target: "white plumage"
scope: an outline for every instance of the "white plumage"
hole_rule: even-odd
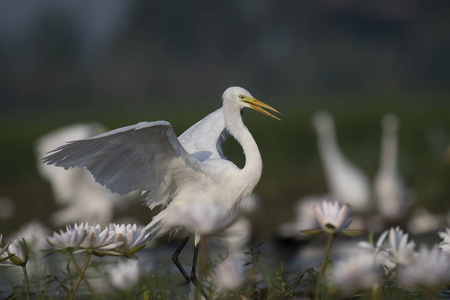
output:
[[[316,130],[318,137],[318,144],[323,166],[324,166],[327,182],[330,189],[330,193],[340,201],[350,204],[355,211],[367,211],[370,207],[370,185],[368,180],[362,171],[348,161],[342,154],[338,147],[333,120],[331,115],[327,112],[319,112],[313,116],[313,124]]]
[[[398,120],[396,116],[388,113],[382,120],[382,140],[380,162],[378,171],[374,181],[374,190],[377,202],[379,212],[384,218],[392,220],[397,220],[403,217],[407,211],[410,203],[407,191],[398,172],[397,160],[398,152]]]
[[[193,224],[183,224],[184,218],[180,218],[180,213],[186,212],[186,206],[213,202],[224,211],[222,224],[228,224],[227,220],[233,217],[241,199],[251,193],[260,178],[262,170],[262,162],[258,147],[250,133],[243,123],[241,113],[242,108],[248,107],[275,118],[277,118],[263,109],[277,110],[253,98],[249,92],[239,87],[230,87],[223,93],[223,107],[210,114],[189,129],[178,139],[170,123],[165,121],[145,122],[121,128],[87,139],[70,142],[56,149],[54,153],[45,158],[44,162],[65,168],[86,167],[98,182],[117,193],[124,194],[141,189],[146,203],[150,208],[160,205],[164,208],[147,227],[152,231],[154,238],[172,229],[185,228]],[[242,146],[246,159],[245,166],[241,169],[224,158],[221,145],[230,133]],[[197,242],[200,234],[194,227]]]

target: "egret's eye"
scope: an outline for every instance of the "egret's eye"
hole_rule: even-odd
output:
[[[244,98],[245,100],[245,96],[243,95],[239,95],[239,98],[243,100]]]

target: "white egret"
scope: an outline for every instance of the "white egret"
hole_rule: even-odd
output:
[[[313,209],[313,205],[322,203],[322,201],[330,199],[330,195],[309,195],[299,199],[294,203],[293,207],[294,217],[296,219],[284,223],[279,226],[277,230],[277,233],[280,239],[292,241],[303,241],[309,237],[306,235],[298,235],[300,230],[314,229],[317,225],[317,221],[314,214]]]
[[[382,140],[380,162],[378,171],[374,181],[374,190],[377,202],[379,213],[385,218],[391,220],[397,220],[404,216],[409,207],[410,201],[408,193],[398,172],[397,162],[398,150],[398,128],[399,124],[398,119],[395,115],[389,114],[382,119]]]
[[[419,206],[413,209],[408,217],[407,228],[408,232],[411,232],[412,234],[419,235],[432,232],[441,229],[449,223],[444,214],[439,214],[433,213],[427,210],[424,206]]]
[[[367,178],[362,171],[352,164],[343,156],[338,147],[333,120],[331,115],[327,112],[317,112],[313,118],[313,124],[317,132],[319,150],[325,171],[327,182],[333,196],[337,197],[338,200],[351,205],[353,210],[358,211],[367,211],[370,203],[370,186]]]
[[[108,225],[112,220],[115,207],[126,204],[129,197],[122,196],[111,193],[111,191],[95,182],[94,178],[87,170],[79,168],[67,171],[50,165],[42,164],[42,160],[48,152],[54,149],[69,140],[76,140],[88,138],[106,131],[102,125],[94,123],[84,123],[82,124],[75,124],[61,128],[46,134],[38,139],[35,146],[36,154],[38,161],[37,168],[41,176],[50,182],[54,197],[55,203],[65,207],[57,212],[52,216],[52,223],[57,226],[70,223],[79,222],[88,222],[94,224]]]
[[[174,262],[188,282],[196,280],[195,273],[196,256],[201,233],[195,228],[183,223],[186,218],[180,218],[180,213],[186,210],[186,206],[212,202],[223,208],[225,213],[231,215],[236,211],[242,198],[250,194],[259,180],[262,172],[262,161],[257,144],[242,120],[241,113],[244,108],[251,108],[273,118],[279,119],[264,109],[279,112],[274,108],[257,100],[245,89],[238,87],[230,87],[222,94],[223,107],[210,114],[187,130],[184,134],[177,138],[171,124],[165,121],[144,122],[114,130],[88,139],[70,142],[54,150],[54,153],[45,158],[44,162],[66,168],[87,167],[97,181],[117,193],[125,194],[135,190],[143,190],[144,201],[151,208],[160,205],[164,208],[147,227],[152,233],[152,237],[157,237],[169,231],[189,227],[195,236],[195,246],[193,268],[190,279],[178,261],[178,255],[190,238],[186,237],[173,255]],[[221,145],[230,133],[242,146],[246,160],[244,166],[241,170],[232,162],[225,159]],[[222,218],[226,220],[227,214]]]

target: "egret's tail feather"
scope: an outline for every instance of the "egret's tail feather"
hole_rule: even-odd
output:
[[[164,216],[165,211],[162,211],[162,212],[155,216],[152,220],[145,228],[146,232],[150,232],[149,240],[151,240],[160,236],[167,232],[167,228],[164,228],[162,220]]]

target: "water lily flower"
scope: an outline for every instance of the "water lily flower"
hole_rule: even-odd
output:
[[[414,252],[415,242],[413,241],[408,242],[408,234],[404,233],[398,226],[396,228],[392,227],[389,232],[389,240],[390,248],[387,249],[390,253],[392,261],[396,264],[408,264],[414,256]]]
[[[375,262],[374,258],[370,253],[362,252],[347,259],[336,263],[329,276],[329,282],[340,289],[350,292],[361,289],[369,289],[374,287],[380,283],[381,278],[378,266]]]
[[[109,269],[109,274],[112,285],[118,289],[126,291],[132,289],[136,284],[139,280],[141,273],[138,261],[134,260],[126,260],[128,261],[123,261],[114,266]]]
[[[24,238],[19,238],[21,239],[17,239],[12,243],[8,244],[8,246],[1,249],[0,252],[1,261],[0,266],[13,266],[11,265],[19,266],[23,269],[25,285],[26,293],[26,298],[29,300],[30,298],[30,286],[27,271],[26,265],[28,261],[29,257],[29,250],[26,242]],[[0,235],[0,246],[2,241],[2,235]],[[5,257],[5,249],[8,254]]]
[[[49,232],[47,228],[43,226],[40,222],[34,220],[25,224],[25,225],[20,228],[21,229],[12,235],[14,236],[9,238],[14,239],[24,238],[27,242],[28,247],[32,253],[29,254],[36,254],[37,250],[41,249],[47,245],[46,237]]]
[[[4,235],[0,234],[0,263],[7,260],[12,255],[10,255],[6,252],[10,244],[10,243],[7,244],[3,247],[1,247],[3,238],[3,236]],[[10,266],[12,265],[8,265],[10,264],[4,265],[0,264],[0,266]]]
[[[450,261],[447,255],[439,249],[435,247],[430,248],[422,247],[418,253],[411,259],[409,263],[400,269],[398,278],[400,283],[406,286],[410,287],[419,285],[430,288],[435,288],[444,283],[450,281]]]
[[[231,258],[229,257],[218,264],[211,275],[212,280],[219,290],[223,290],[232,291],[238,289],[242,285],[244,277],[244,270],[243,261],[238,258]]]
[[[361,249],[367,250],[371,252],[373,256],[374,260],[377,265],[387,266],[390,270],[391,269],[396,265],[388,258],[390,258],[389,254],[383,246],[384,243],[386,238],[389,233],[389,230],[385,230],[380,236],[377,241],[375,245],[371,243],[364,241],[359,242],[358,245]]]
[[[29,258],[29,252],[27,244],[24,238],[15,240],[13,243],[10,244],[8,248],[8,253],[13,254],[9,259],[9,261],[15,265],[20,266],[25,266]]]
[[[388,230],[385,230],[380,236],[378,239],[376,244],[374,245],[370,243],[363,241],[359,242],[358,245],[360,247],[364,249],[370,250],[375,256],[381,251],[382,247],[383,244],[389,232]]]
[[[77,254],[86,250],[79,247],[86,237],[88,233],[87,229],[89,228],[88,224],[83,225],[83,222],[79,225],[75,224],[73,228],[69,225],[66,225],[66,231],[54,232],[52,237],[48,236],[47,241],[52,247],[51,249],[41,250],[47,252],[54,253],[52,252],[70,253]]]
[[[14,266],[12,265],[21,266],[25,266],[29,258],[29,250],[25,239],[21,238],[22,239],[16,239],[13,243],[9,243],[4,247],[0,249],[0,261],[2,262],[0,265],[4,267],[7,266]],[[0,246],[2,241],[2,235],[0,235]]]
[[[307,234],[316,234],[325,231],[328,235],[328,240],[323,259],[321,264],[320,271],[316,284],[315,298],[319,300],[320,287],[325,271],[334,236],[348,227],[353,220],[350,216],[351,210],[351,206],[347,204],[342,206],[336,201],[332,202],[328,201],[322,201],[322,205],[314,204],[313,207],[313,211],[318,222],[323,230],[312,230],[300,231]]]
[[[104,255],[111,254],[113,250],[122,245],[124,243],[120,241],[115,241],[116,237],[116,231],[106,228],[102,232],[100,225],[92,226],[87,228],[87,235],[84,240],[80,243],[80,247],[88,250],[93,250],[95,255]]]
[[[320,225],[324,231],[329,233],[334,234],[343,230],[349,226],[353,219],[350,216],[351,210],[351,206],[347,204],[342,206],[337,202],[323,201],[321,206],[316,204],[313,205],[313,210],[316,218]]]
[[[27,243],[28,248],[29,252],[29,259],[27,263],[27,268],[31,274],[35,274],[42,273],[47,266],[41,262],[44,254],[38,250],[45,248],[47,245],[46,236],[49,235],[49,230],[39,222],[34,220],[23,225],[18,231],[14,233],[10,236],[10,240],[16,240],[14,239],[24,238]]]
[[[149,235],[150,237],[150,232],[147,232],[145,228],[140,226],[138,227],[136,224],[120,225],[112,223],[110,225],[110,230],[114,232],[115,236],[114,243],[123,243],[115,249],[115,252],[122,256],[133,259],[137,258],[134,253],[140,250],[145,247],[148,241]]]

